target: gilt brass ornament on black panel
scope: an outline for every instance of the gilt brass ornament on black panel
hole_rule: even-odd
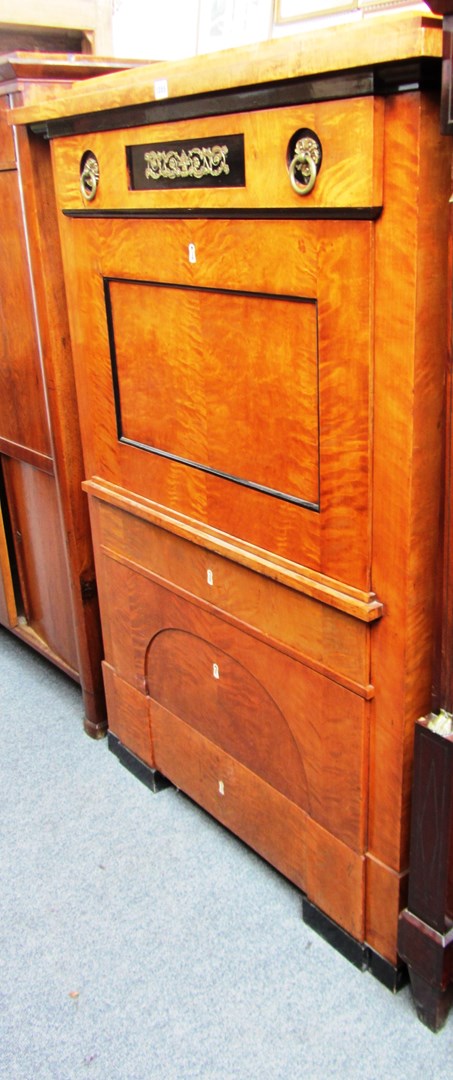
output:
[[[198,140],[189,140],[128,146],[126,150],[132,190],[144,190],[182,188],[229,187],[245,186],[244,136],[238,135],[203,137]]]

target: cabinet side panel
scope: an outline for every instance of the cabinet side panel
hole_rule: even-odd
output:
[[[408,816],[415,719],[430,709],[433,674],[433,646],[436,614],[434,609],[441,496],[442,423],[447,352],[447,240],[450,145],[439,134],[437,98],[409,93],[387,100],[385,192],[385,212],[376,228],[376,357],[374,391],[373,585],[384,605],[385,617],[374,627],[372,637],[372,676],[376,689],[370,772],[370,849],[374,856],[397,871],[407,866]]]

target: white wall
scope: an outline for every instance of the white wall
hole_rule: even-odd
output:
[[[265,40],[271,37],[295,34],[334,21],[356,20],[365,16],[363,7],[373,3],[375,14],[393,8],[392,0],[358,0],[359,8],[356,12],[319,17],[319,7],[328,8],[342,7],[348,0],[280,0],[238,0],[113,0],[113,54],[118,57],[144,59],[176,59]],[[416,0],[400,0],[400,6],[410,6],[428,10],[425,4]],[[311,10],[313,14],[312,18],[285,20],[281,17],[297,15]],[[373,11],[365,18],[373,18]]]
[[[199,20],[198,53],[213,51],[220,48],[231,48],[239,44],[248,44],[268,39],[272,34],[273,14],[274,4],[273,0],[199,0]]]
[[[272,33],[274,0],[113,0],[113,43],[114,55],[128,58],[175,59],[268,39]]]
[[[197,51],[198,14],[199,0],[113,0],[112,30],[114,55],[118,57],[141,59],[176,59],[194,55]]]

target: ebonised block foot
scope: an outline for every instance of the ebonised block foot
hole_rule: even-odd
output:
[[[152,791],[156,793],[167,787],[172,786],[170,781],[157,770],[146,764],[121,743],[119,739],[109,731],[107,736],[109,749],[127,769]]]
[[[303,917],[305,922],[356,967],[363,971],[368,971],[380,982],[393,992],[397,992],[408,982],[408,973],[405,965],[393,965],[373,950],[365,943],[361,943],[350,935],[311,902],[307,897],[303,897]]]

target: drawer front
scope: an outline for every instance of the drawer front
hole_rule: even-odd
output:
[[[155,703],[151,703],[151,716],[156,760],[162,773],[236,835],[242,839],[292,881],[325,913],[336,923],[359,940],[364,940],[365,859],[321,826],[301,808],[281,794],[278,790],[181,720]]]
[[[225,209],[233,207],[237,210],[283,209],[292,210],[334,208],[351,209],[378,208],[382,203],[383,101],[372,97],[360,98],[238,114],[219,118],[203,118],[67,138],[58,142],[54,149],[58,195],[61,206],[66,210],[127,210]],[[291,185],[289,167],[297,155],[298,138],[311,140],[320,146],[320,162],[314,187],[308,195],[300,195]],[[99,185],[94,199],[87,204],[80,191],[81,162],[89,155],[96,157],[99,171]],[[296,166],[296,182],[303,186],[303,178]]]
[[[326,604],[298,592],[207,549],[123,511],[96,500],[95,508],[104,577],[108,590],[109,562],[113,559],[203,606],[209,606],[229,616],[255,636],[265,637],[281,650],[297,652],[304,662],[365,697],[371,696],[373,689],[369,683],[369,627],[362,622]]]
[[[108,621],[107,661],[118,675],[136,689],[146,693],[157,706],[179,719],[303,809],[321,825],[357,851],[364,849],[369,703],[289,656],[225,620],[112,560],[105,560],[106,592],[101,598]],[[104,594],[102,572],[100,586]]]

